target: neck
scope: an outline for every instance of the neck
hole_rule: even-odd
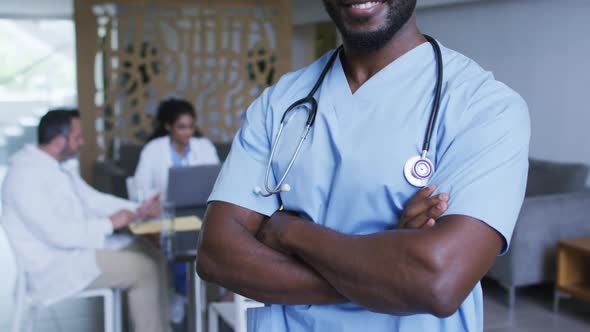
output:
[[[38,145],[38,148],[44,152],[46,153],[57,161],[59,162],[63,161],[60,154],[60,150],[49,144],[47,145]]]
[[[391,40],[386,43],[384,47],[373,51],[355,49],[344,43],[344,51],[342,55],[342,61],[345,74],[352,92],[353,93],[368,80],[374,75],[386,66],[417,46],[427,41],[419,31],[416,22],[415,13],[408,21],[394,36]]]
[[[187,147],[187,144],[183,144],[174,140],[171,140],[173,147],[181,157],[184,153]]]

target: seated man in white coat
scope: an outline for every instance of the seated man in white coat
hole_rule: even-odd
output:
[[[160,209],[158,197],[153,197],[140,207],[129,201],[98,192],[89,186],[77,173],[64,167],[64,161],[76,156],[83,141],[79,112],[72,110],[57,110],[48,112],[41,120],[38,129],[38,145],[28,145],[14,155],[2,188],[3,211],[2,220],[19,266],[25,272],[28,291],[34,300],[47,304],[53,303],[86,289],[115,287],[128,290],[131,323],[135,331],[148,332],[170,331],[168,320],[168,286],[164,259],[157,250],[126,234],[113,234],[114,231],[125,227],[135,218],[158,215]]]

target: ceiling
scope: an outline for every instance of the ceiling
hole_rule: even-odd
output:
[[[49,18],[71,18],[73,11],[73,0],[21,0],[17,1],[7,0],[0,0],[0,18],[34,18],[38,17]],[[293,23],[297,25],[317,22],[329,20],[323,8],[321,0],[293,0]],[[418,0],[418,7],[421,8],[446,5],[466,2],[483,1],[481,0]]]

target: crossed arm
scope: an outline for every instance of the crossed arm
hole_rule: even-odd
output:
[[[269,221],[267,217],[232,204],[220,202],[214,202],[209,205],[205,218],[205,222],[200,233],[197,263],[197,272],[202,279],[214,282],[224,287],[264,303],[287,304],[327,304],[348,302],[348,300],[336,291],[322,276],[295,257],[276,251],[256,239],[255,234]]]
[[[289,304],[322,304],[354,302],[373,311],[399,315],[428,313],[443,317],[453,314],[491,265],[502,246],[501,236],[484,223],[466,216],[449,216],[439,219],[434,226],[431,219],[421,214],[402,221],[406,226],[419,228],[394,230],[362,236],[342,234],[284,212],[277,212],[270,218],[228,203],[214,202],[209,206],[199,244],[197,268],[200,276],[246,296],[266,303]]]

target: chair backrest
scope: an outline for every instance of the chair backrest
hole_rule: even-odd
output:
[[[216,149],[219,159],[220,157],[221,162],[225,161],[229,153],[231,148],[232,142],[215,142],[213,143]]]
[[[126,174],[131,175],[135,174],[135,173],[143,146],[134,144],[123,144],[119,149],[118,166],[125,170]]]
[[[547,195],[580,191],[586,189],[586,184],[590,170],[590,166],[579,163],[567,163],[530,159],[527,185],[526,192],[526,197]]]
[[[252,308],[264,306],[262,303],[249,299],[238,294],[234,294],[234,298],[235,312],[236,316],[235,319],[234,332],[247,332],[247,309]]]
[[[137,189],[137,185],[134,177],[130,176],[125,179],[127,192],[128,199],[135,202],[139,202],[138,192]]]
[[[174,203],[177,208],[206,206],[208,198],[212,190],[222,165],[199,165],[201,166],[179,167],[172,167],[169,171],[167,200]]]

